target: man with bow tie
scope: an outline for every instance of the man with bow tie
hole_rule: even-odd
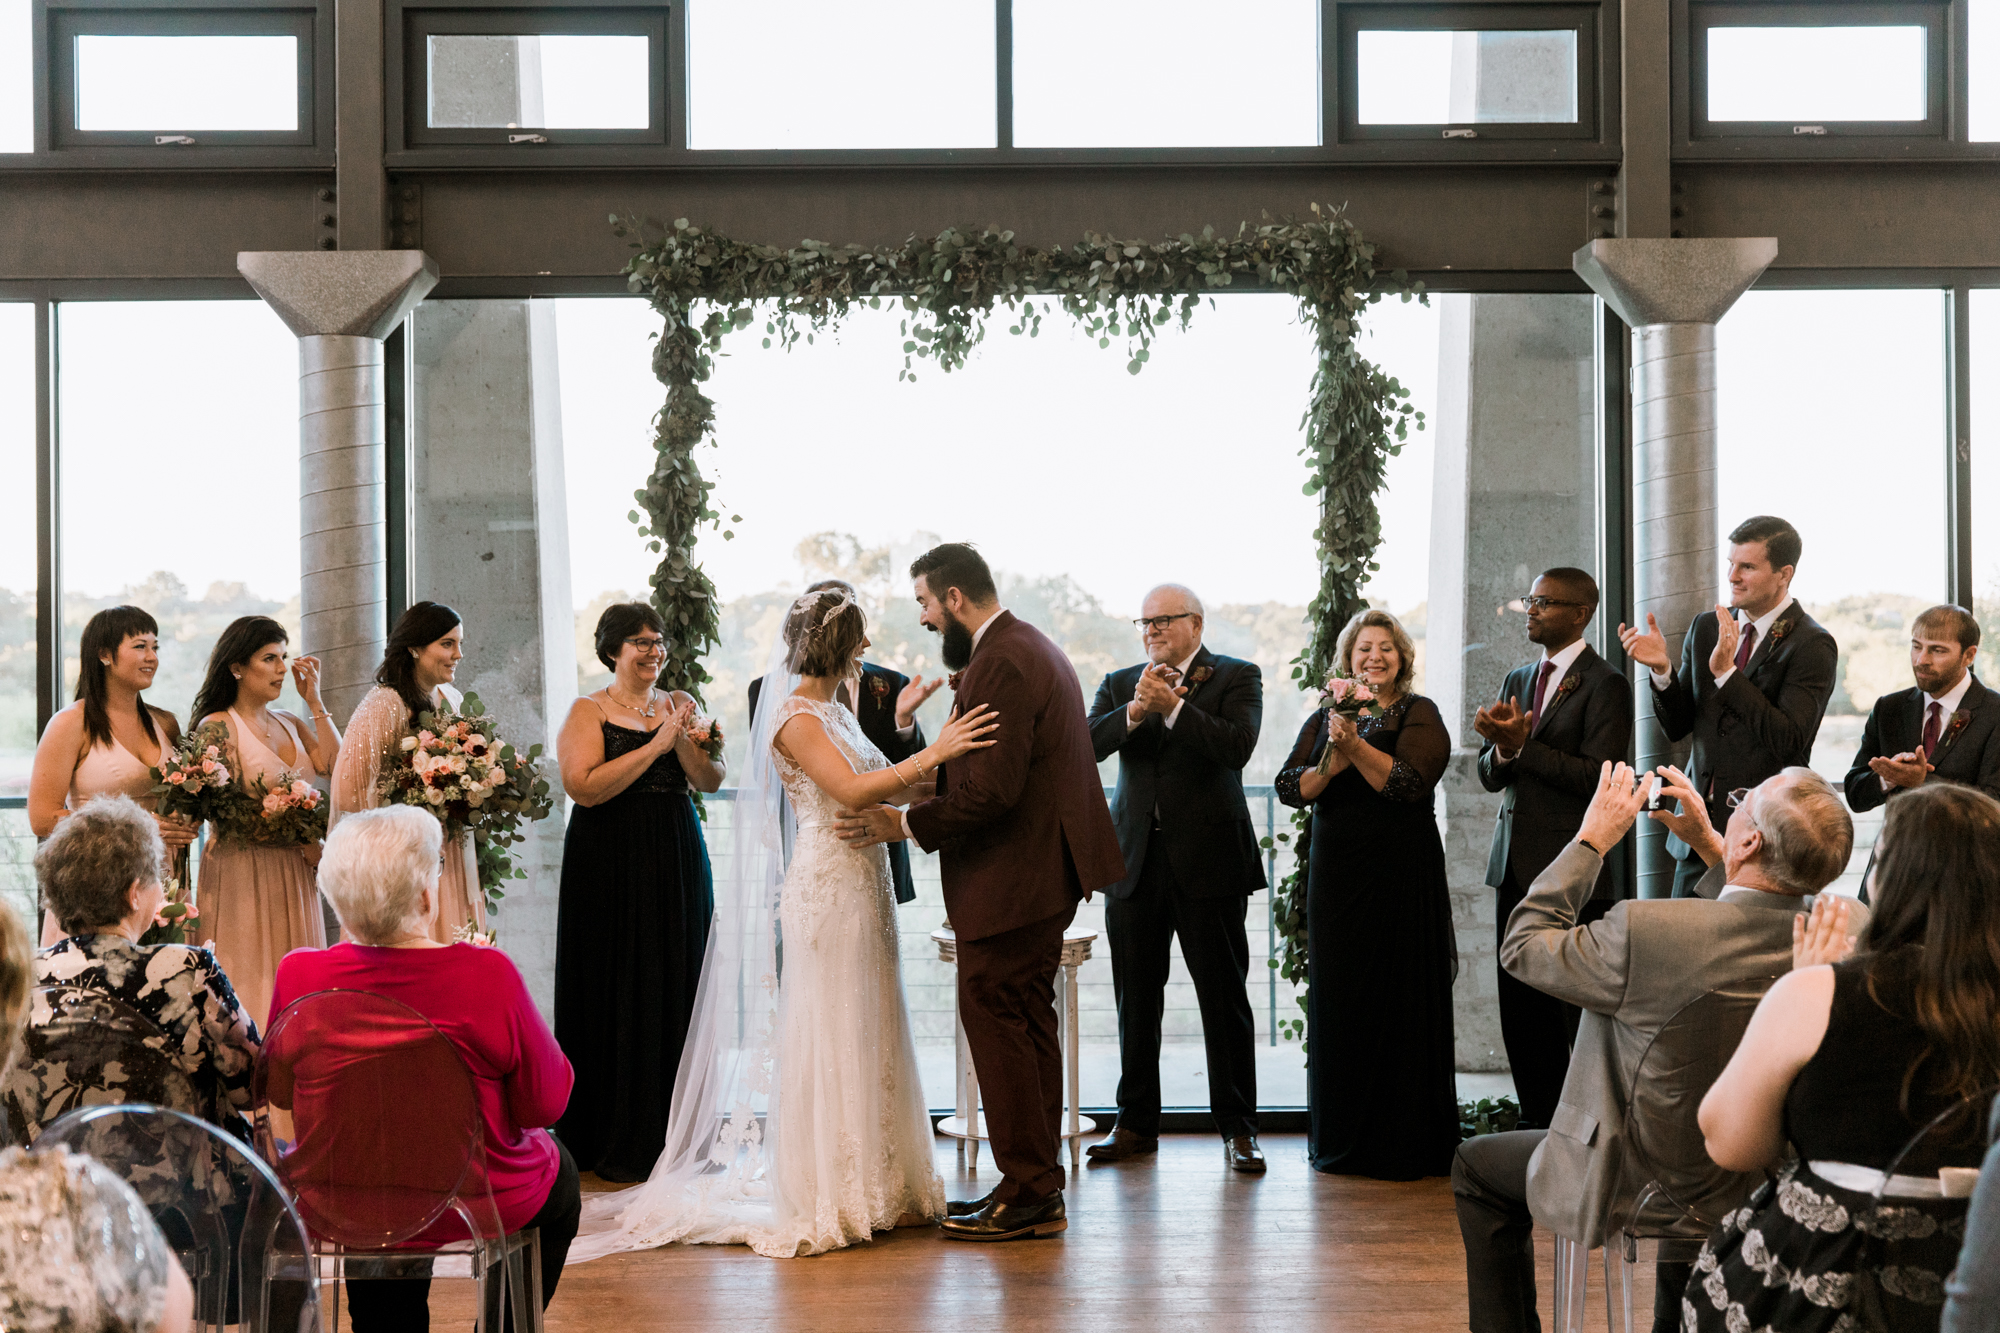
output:
[[[1964,609],[1949,604],[1930,607],[1916,618],[1911,631],[1911,663],[1915,687],[1881,696],[1870,711],[1859,751],[1844,784],[1849,805],[1857,813],[1877,808],[1903,792],[1932,782],[1947,781],[1976,787],[2000,799],[2000,698],[1971,673],[1981,635],[1978,621]],[[1868,900],[1865,880],[1861,900]]]
[[[1165,584],[1147,594],[1137,623],[1148,661],[1106,675],[1088,719],[1097,759],[1120,754],[1119,776],[1112,811],[1126,868],[1125,879],[1108,889],[1105,913],[1119,1021],[1121,1057],[1117,1121],[1111,1137],[1087,1150],[1093,1162],[1117,1161],[1157,1152],[1162,1097],[1158,1064],[1171,945],[1177,935],[1202,1016],[1211,1111],[1224,1142],[1226,1164],[1237,1171],[1262,1172],[1266,1164],[1256,1142],[1255,1031],[1246,985],[1249,955],[1245,923],[1249,896],[1266,886],[1262,858],[1242,789],[1241,772],[1257,746],[1263,703],[1260,669],[1253,663],[1213,653],[1202,645],[1203,606],[1191,589]]]
[[[1707,804],[1711,825],[1721,827],[1728,821],[1730,792],[1754,787],[1788,766],[1810,767],[1812,748],[1836,679],[1837,644],[1789,592],[1803,545],[1793,524],[1767,514],[1747,519],[1729,534],[1728,569],[1731,603],[1696,617],[1684,637],[1679,672],[1675,675],[1662,632],[1649,612],[1646,631],[1620,625],[1621,642],[1628,656],[1650,670],[1655,714],[1670,741],[1694,737],[1687,772]],[[1691,897],[1707,866],[1680,838],[1669,836],[1666,847],[1678,862],[1672,896]]]
[[[1542,648],[1540,659],[1517,668],[1507,676],[1496,703],[1478,710],[1473,723],[1483,740],[1477,771],[1486,791],[1504,793],[1491,840],[1486,883],[1497,891],[1496,940],[1505,941],[1510,917],[1532,885],[1575,836],[1596,793],[1603,765],[1625,761],[1633,727],[1633,689],[1623,674],[1602,659],[1581,636],[1597,610],[1600,595],[1594,578],[1584,570],[1560,566],[1543,572],[1525,599],[1528,641]],[[1498,968],[1498,998],[1502,1032],[1525,1128],[1547,1128],[1554,1116],[1569,1064],[1571,1034],[1580,1011]],[[1584,925],[1599,919],[1623,895],[1619,860],[1607,847],[1593,893],[1578,918]]]

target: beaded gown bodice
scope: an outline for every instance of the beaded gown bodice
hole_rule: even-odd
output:
[[[671,750],[657,759],[620,794],[685,794],[690,790],[686,775],[677,753]],[[608,762],[641,749],[650,741],[651,733],[603,721],[602,727],[605,759]]]

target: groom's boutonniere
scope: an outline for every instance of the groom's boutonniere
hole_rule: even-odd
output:
[[[951,672],[947,678],[947,684],[949,689],[955,693],[959,686],[962,672]]]

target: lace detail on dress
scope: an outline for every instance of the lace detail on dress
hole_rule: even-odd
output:
[[[690,787],[677,753],[670,750],[656,760],[619,795],[635,793],[656,794],[686,794]],[[603,721],[604,756],[607,762],[638,750],[650,741],[650,733]]]
[[[164,1316],[171,1251],[135,1192],[91,1158],[72,1155],[66,1147],[34,1154],[12,1147],[0,1152],[0,1327],[25,1333],[64,1333],[79,1329],[150,1333]]]

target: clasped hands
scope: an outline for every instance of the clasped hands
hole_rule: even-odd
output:
[[[1935,767],[1919,749],[1892,756],[1879,756],[1868,760],[1869,769],[1891,786],[1901,788],[1914,788],[1923,785],[1929,773],[1935,771]]]
[[[1172,713],[1187,693],[1187,687],[1179,683],[1179,672],[1168,664],[1154,664],[1145,668],[1137,679],[1134,699],[1127,705],[1128,727],[1136,727],[1142,723],[1148,713],[1157,713],[1164,717]]]
[[[1513,700],[1504,700],[1478,708],[1473,721],[1474,729],[1483,737],[1493,743],[1503,762],[1515,758],[1524,746],[1532,730],[1534,710],[1522,711]]]

